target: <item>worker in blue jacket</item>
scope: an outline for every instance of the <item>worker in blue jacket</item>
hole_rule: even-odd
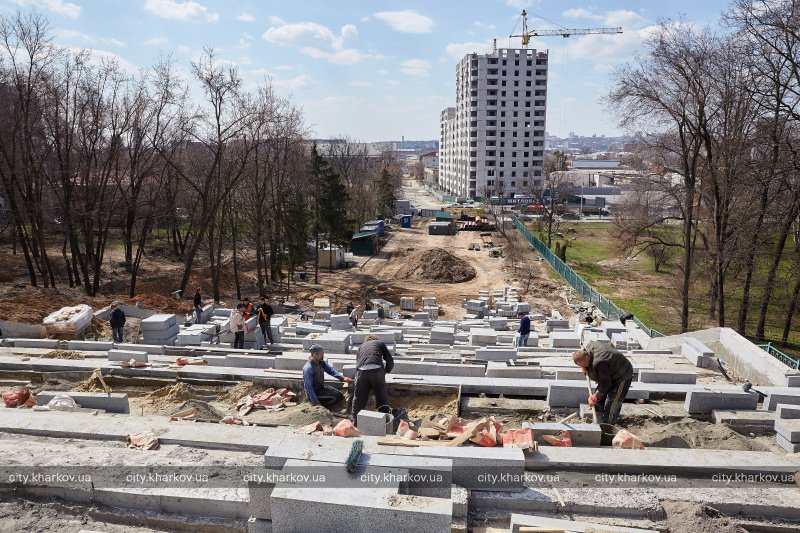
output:
[[[531,329],[531,323],[530,318],[521,310],[517,312],[520,322],[518,332],[519,335],[517,343],[517,347],[527,346],[527,344]]]
[[[324,359],[324,349],[318,344],[314,344],[309,348],[310,354],[309,359],[305,364],[303,368],[303,374],[304,386],[309,402],[313,405],[318,405],[327,406],[337,402],[343,398],[342,392],[335,388],[324,384],[324,374],[326,373],[342,382],[348,383],[352,381],[351,378],[343,376],[327,363]]]

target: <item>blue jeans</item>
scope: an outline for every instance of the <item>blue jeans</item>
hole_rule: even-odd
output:
[[[202,315],[202,308],[195,308],[195,316],[196,316],[195,320],[195,324],[199,324],[201,323]]]
[[[124,334],[124,326],[122,327],[118,327],[112,328],[112,335],[113,341],[117,343],[121,343],[123,342]]]
[[[518,348],[523,346],[527,347],[527,342],[529,337],[529,333],[524,335],[520,334],[518,338],[517,344]]]

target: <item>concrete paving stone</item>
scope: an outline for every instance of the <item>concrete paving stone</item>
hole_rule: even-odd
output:
[[[141,329],[143,332],[152,330],[157,331],[164,331],[177,324],[177,316],[174,314],[156,314],[141,320]]]
[[[715,355],[713,351],[695,338],[689,337],[685,337],[681,347],[681,353],[689,362],[698,367],[703,368],[710,368],[715,361]]]
[[[621,322],[617,320],[618,321],[604,321],[599,325],[600,329],[607,337],[612,338],[613,335],[619,333],[627,333],[627,329]]]
[[[769,392],[764,400],[764,408],[771,411],[775,410],[778,404],[800,405],[800,389],[798,389],[796,393]]]
[[[14,338],[14,346],[18,348],[31,348],[56,349],[59,345],[60,341],[56,339],[30,339]]]
[[[569,328],[569,320],[550,319],[545,322],[545,329],[548,333],[558,328]]]
[[[567,424],[536,422],[525,422],[522,426],[532,428],[536,442],[543,443],[547,442],[542,437],[545,435],[557,435],[562,432],[569,432],[573,446],[588,446],[593,447],[601,445],[601,440],[602,430],[598,424],[566,423]]]
[[[264,369],[269,368],[275,368],[275,357],[256,355],[254,356],[230,354],[224,357],[225,362],[225,366],[248,368],[260,368]]]
[[[585,381],[584,374],[579,370],[574,369],[556,368],[554,374],[555,372],[555,380],[576,380]],[[542,367],[542,371],[546,371],[550,370],[548,367]]]
[[[109,361],[128,361],[133,360],[137,362],[146,363],[148,362],[148,353],[143,351],[111,349],[107,352]]]
[[[791,453],[796,453],[800,452],[800,442],[792,442],[787,439],[778,433],[776,436],[776,442],[778,446]]]
[[[452,512],[453,518],[466,518],[468,514],[469,502],[469,490],[454,484],[451,489],[451,494],[450,498],[452,503]]]
[[[327,332],[328,328],[324,326],[320,326],[314,325],[310,323],[304,323],[300,322],[295,324],[295,330],[298,335],[307,335],[313,333],[323,333]]]
[[[547,403],[552,407],[563,407],[578,408],[581,403],[586,403],[589,394],[585,383],[575,383],[552,381],[548,384]],[[631,388],[626,396],[626,400],[649,399],[649,391],[643,390],[636,390]],[[593,390],[595,388],[593,383]]]
[[[550,346],[553,347],[580,348],[580,338],[572,331],[566,331],[562,332],[558,331],[553,331],[550,335]]]
[[[776,433],[786,439],[787,441],[795,443],[800,443],[800,420],[796,419],[776,419],[774,426]]]
[[[366,410],[360,410],[357,416],[357,426],[363,435],[379,436],[381,437],[386,435],[388,425],[391,430],[391,415],[379,412]]]
[[[691,414],[710,414],[714,409],[721,410],[732,409],[739,410],[756,409],[758,404],[759,394],[740,391],[706,390],[695,389],[686,394],[684,406],[687,412]]]
[[[513,513],[511,516],[509,533],[519,533],[522,527],[546,528],[551,528],[551,530],[561,530],[568,531],[572,533],[597,532],[606,531],[616,533],[652,533],[659,530],[653,529],[645,529],[613,526],[601,524],[568,520],[556,519],[542,516],[526,515]]]
[[[114,348],[113,342],[93,341],[88,341],[68,340],[68,350],[87,351],[108,351]]]
[[[479,348],[475,350],[475,359],[481,361],[505,361],[509,359],[515,359],[517,356],[517,350],[514,348]]]
[[[776,405],[776,417],[782,419],[800,419],[800,406],[796,405],[786,404],[780,403]]]
[[[213,366],[223,366],[221,367],[227,366],[226,356],[203,355],[203,359],[206,360],[208,365]]]
[[[402,331],[398,330],[386,330],[382,331],[359,331],[351,333],[351,344],[362,344],[368,335],[377,335],[383,343],[393,344],[402,339]]]
[[[657,383],[680,384],[696,384],[697,374],[694,372],[670,371],[646,370],[640,370],[638,381],[644,383]]]
[[[115,343],[115,348],[118,349],[123,350],[144,351],[151,355],[163,355],[164,353],[163,346],[159,344],[157,345],[149,344],[141,343],[143,344],[131,343]]]
[[[736,410],[712,410],[712,420],[718,424],[725,424],[732,427],[745,428],[749,427],[758,428],[773,428],[777,415],[773,412],[761,410],[746,410],[742,411]]]
[[[43,391],[36,394],[36,400],[39,405],[46,405],[51,399],[57,395],[66,395],[74,399],[81,407],[89,409],[100,409],[112,413],[128,414],[130,412],[129,405],[128,395],[124,393],[100,393],[86,392],[64,391]]]
[[[542,376],[542,369],[538,366],[530,365],[508,366],[505,362],[499,361],[488,361],[485,373],[486,377],[512,378],[525,379],[540,379]]]

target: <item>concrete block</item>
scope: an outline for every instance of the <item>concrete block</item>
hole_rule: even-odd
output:
[[[545,330],[549,333],[556,329],[560,328],[564,329],[569,328],[569,320],[551,319],[546,321],[545,326]]]
[[[391,431],[391,415],[375,411],[361,410],[357,416],[357,427],[364,435],[379,436],[386,436],[387,430]]]
[[[734,409],[741,410],[756,409],[759,397],[756,393],[748,393],[740,391],[720,390],[692,390],[687,392],[684,405],[687,412],[691,414],[709,414],[715,409],[719,410]]]
[[[142,332],[153,330],[154,331],[165,331],[172,327],[177,325],[177,317],[173,314],[156,314],[141,320],[141,328]]]
[[[553,348],[580,348],[580,338],[572,331],[567,331],[563,332],[559,331],[553,331],[550,335],[550,346]]]
[[[540,367],[531,365],[508,366],[505,362],[497,361],[488,361],[486,369],[486,377],[514,378],[531,379],[541,379],[542,372]]]
[[[638,373],[639,377],[638,381],[644,383],[657,383],[680,384],[696,384],[697,374],[694,372],[668,371],[646,370],[640,370]]]
[[[775,413],[769,411],[759,410],[746,410],[742,411],[736,410],[712,410],[712,418],[716,424],[725,424],[731,427],[744,429],[749,428],[755,428],[759,429],[764,428],[773,429],[777,417]]]
[[[31,348],[52,349],[56,349],[59,345],[60,341],[56,339],[30,339],[14,338],[14,346],[20,348]]]
[[[107,351],[114,348],[113,342],[86,341],[70,340],[68,343],[68,350],[89,351]]]
[[[496,331],[504,331],[508,330],[508,319],[503,317],[489,318],[489,323],[491,328]]]
[[[324,326],[315,325],[310,323],[299,322],[295,324],[295,331],[298,336],[311,334],[312,333],[323,333],[327,332],[328,328]]]
[[[573,446],[582,446],[593,447],[601,445],[601,439],[602,431],[599,424],[567,423],[569,424],[530,422],[525,422],[522,427],[528,427],[532,429],[537,442],[542,443],[546,443],[542,436],[547,435],[556,435],[565,431],[569,432]]]
[[[794,419],[776,419],[774,426],[776,433],[784,438],[788,441],[794,443],[800,443],[800,420]]]
[[[496,332],[492,329],[486,328],[471,328],[470,331],[469,339],[470,344],[477,346],[493,346],[497,344],[498,337]]]
[[[146,344],[124,343],[115,343],[115,348],[119,350],[124,350],[143,351],[151,355],[164,355],[164,350],[161,344],[156,345]]]
[[[584,374],[579,370],[567,368],[563,369],[555,369],[555,380],[574,380],[585,381]]]
[[[800,442],[796,443],[788,440],[780,434],[776,434],[776,442],[778,446],[791,453],[796,453],[800,452]]]
[[[112,349],[107,352],[109,361],[129,361],[132,359],[137,362],[146,363],[148,362],[148,353],[143,351],[124,350]]]
[[[275,357],[255,355],[241,355],[229,354],[224,357],[224,364],[227,366],[242,368],[260,368],[262,369],[275,368]]]
[[[771,411],[776,409],[778,404],[796,405],[800,405],[800,388],[796,394],[791,393],[773,392],[768,393],[764,401],[764,408]]]
[[[589,394],[585,383],[578,383],[554,381],[548,384],[547,401],[551,407],[561,407],[578,408],[581,403],[586,403]],[[630,389],[625,400],[649,399],[649,391]]]
[[[620,333],[627,333],[627,329],[621,322],[617,320],[618,321],[603,321],[600,325],[600,329],[607,337],[612,338],[613,334]]]
[[[45,405],[57,395],[66,395],[72,398],[83,408],[104,410],[110,413],[119,413],[126,414],[130,413],[128,395],[123,393],[99,393],[67,391],[43,391],[35,395],[38,405]]]
[[[515,359],[517,356],[517,352],[516,348],[479,348],[475,350],[475,359],[479,361],[505,361],[509,359]]]
[[[681,353],[689,362],[698,367],[703,368],[710,368],[713,362],[715,362],[715,356],[714,352],[697,339],[690,337],[685,337],[682,342]]]
[[[800,406],[796,405],[787,404],[779,403],[776,407],[776,417],[782,419],[800,419]]]
[[[452,485],[450,498],[452,503],[452,514],[453,518],[466,518],[468,514],[469,490],[463,487]]]
[[[333,314],[330,316],[331,330],[336,331],[340,331],[352,329],[352,325],[349,319],[349,315],[345,314]]]

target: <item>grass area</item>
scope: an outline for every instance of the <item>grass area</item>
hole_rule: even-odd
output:
[[[679,334],[679,310],[680,298],[678,292],[680,270],[677,265],[681,258],[675,256],[656,273],[652,258],[645,254],[632,261],[616,246],[613,223],[562,223],[559,241],[569,243],[567,250],[567,264],[596,289],[626,311],[633,313],[646,325],[665,334]],[[789,337],[789,345],[784,348],[778,344],[783,330],[789,291],[793,283],[791,252],[786,249],[770,306],[765,331],[767,339],[784,352],[800,357],[800,323],[796,319]],[[709,274],[698,272],[694,282],[690,304],[690,329],[701,329],[718,325],[716,319],[711,319],[709,311]],[[748,313],[748,333],[754,334],[764,282],[773,254],[768,244],[759,257]],[[726,289],[726,325],[736,327],[742,294],[739,279],[731,278]]]

